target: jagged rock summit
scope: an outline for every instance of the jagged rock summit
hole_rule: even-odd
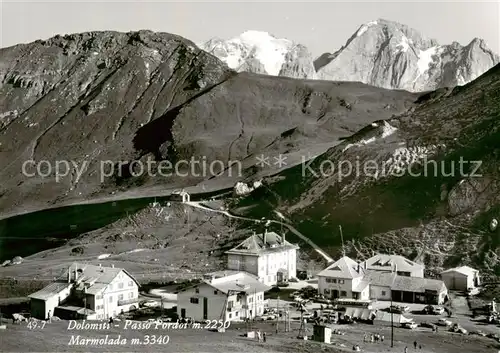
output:
[[[200,45],[200,48],[214,55],[227,64],[230,68],[240,72],[244,71],[248,72],[296,78],[315,78],[315,73],[313,59],[312,55],[306,47],[287,39],[282,38],[278,38],[266,32],[251,30],[245,32],[238,36],[229,40],[225,40],[218,38],[214,38]]]
[[[339,81],[357,81],[389,89],[403,89],[416,92],[432,90],[444,87],[463,85],[475,79],[498,63],[500,58],[490,50],[483,40],[476,38],[467,45],[463,46],[456,42],[449,45],[439,45],[436,40],[428,38],[417,31],[405,25],[383,19],[379,19],[363,25],[351,36],[343,47],[333,54],[326,53],[315,60],[315,67],[319,79]]]

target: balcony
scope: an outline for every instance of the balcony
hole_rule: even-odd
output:
[[[132,299],[128,299],[118,300],[117,302],[118,306],[122,306],[126,305],[137,304],[138,302],[138,298],[130,298]]]

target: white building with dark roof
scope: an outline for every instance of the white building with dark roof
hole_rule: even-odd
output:
[[[139,283],[125,270],[120,268],[96,266],[95,265],[74,263],[68,268],[68,272],[63,278],[30,295],[31,316],[42,319],[53,315],[71,319],[106,319],[127,311],[138,308],[138,293]]]
[[[361,266],[368,270],[379,271],[393,272],[394,271],[401,276],[418,277],[423,278],[424,274],[425,266],[417,263],[399,255],[378,254],[374,256],[361,263]]]
[[[259,281],[257,277],[251,274],[244,272],[228,270],[212,273],[205,276],[202,282],[191,287],[185,289],[177,294],[177,312],[180,318],[190,318],[196,321],[214,320],[235,321],[250,319],[263,314],[265,305],[264,292],[272,288]]]
[[[442,279],[445,283],[448,288],[452,290],[458,290],[465,291],[470,288],[474,288],[479,286],[480,282],[479,271],[475,269],[468,266],[462,266],[460,267],[452,268],[444,271],[440,274]]]
[[[287,241],[282,237],[274,232],[265,232],[261,234],[254,234],[232,249],[226,252],[227,256],[227,267],[229,270],[244,271],[255,275],[263,283],[267,285],[274,285],[280,282],[285,282],[292,278],[296,278],[296,264],[297,258],[296,253],[299,248],[298,246]]]

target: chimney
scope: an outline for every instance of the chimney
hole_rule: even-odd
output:
[[[366,271],[367,267],[367,261],[365,261],[364,264],[364,268]]]
[[[74,275],[75,273],[74,278],[75,282],[77,281],[78,277],[78,264],[75,264],[75,268]]]
[[[114,264],[111,264],[111,267],[114,268]]]
[[[266,247],[267,241],[267,228],[264,229],[263,241],[264,247]]]
[[[68,267],[67,282],[70,283],[71,281],[71,266]]]
[[[357,272],[360,273],[360,265],[358,262],[357,267]]]

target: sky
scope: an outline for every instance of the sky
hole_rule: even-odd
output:
[[[336,51],[364,23],[381,18],[400,22],[418,30],[428,37],[436,39],[441,45],[456,41],[464,45],[476,37],[482,38],[493,51],[500,53],[500,1],[471,1],[467,2],[449,1],[426,1],[412,2],[403,0],[397,1],[325,1],[321,2],[277,1],[253,2],[233,1],[146,1],[142,0],[128,1],[104,0],[82,1],[0,0],[1,21],[0,48],[51,37],[57,34],[73,33],[97,30],[129,31],[142,29],[179,34],[197,43],[216,37],[227,39],[234,37],[247,30],[259,30],[306,45],[314,55]]]

